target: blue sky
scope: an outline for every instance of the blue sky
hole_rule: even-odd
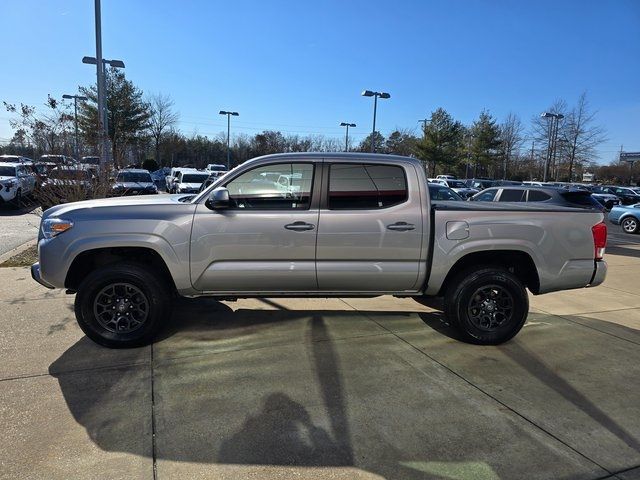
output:
[[[363,88],[390,92],[393,98],[379,102],[378,129],[387,134],[396,127],[418,129],[418,121],[440,105],[464,123],[470,123],[485,108],[500,120],[510,112],[518,113],[526,124],[559,97],[572,104],[584,90],[598,115],[598,122],[606,128],[609,140],[601,148],[601,161],[609,162],[622,144],[626,150],[640,151],[640,0],[587,1],[426,1],[290,1],[102,0],[104,57],[125,60],[127,76],[147,93],[169,93],[181,115],[180,131],[213,136],[226,129],[226,121],[217,112],[221,109],[237,110],[241,116],[233,119],[233,132],[252,134],[268,128],[302,135],[318,133],[342,138],[341,120],[358,124],[351,132],[358,141],[371,131],[372,101],[359,95]],[[93,0],[1,0],[0,5],[4,43],[0,53],[0,100],[42,105],[48,94],[58,97],[95,81],[95,70],[79,61],[86,55],[95,55]],[[12,136],[6,112],[0,111],[0,142]]]

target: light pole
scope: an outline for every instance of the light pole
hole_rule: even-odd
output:
[[[542,118],[546,118],[548,122],[548,148],[544,166],[543,181],[545,182],[548,180],[550,164],[553,158],[555,161],[555,151],[559,120],[565,117],[564,115],[557,113],[543,112],[541,115]],[[555,120],[555,127],[554,124],[554,118]]]
[[[376,124],[377,102],[378,97],[382,99],[389,99],[391,94],[384,92],[377,92],[366,90],[360,95],[367,97],[374,97],[373,125],[372,133],[371,146],[371,152],[375,154],[375,135],[376,131],[375,128]]]
[[[221,115],[226,115],[227,117],[228,122],[227,141],[227,170],[230,170],[230,116],[239,116],[239,112],[226,111],[222,111],[222,110],[218,113]]]
[[[341,122],[340,125],[342,127],[346,127],[345,142],[345,151],[347,152],[349,151],[348,144],[349,127],[354,127],[358,126],[354,123],[349,123]]]
[[[64,99],[74,99],[74,127],[75,131],[74,144],[74,149],[77,161],[79,161],[79,154],[78,131],[77,108],[77,100],[84,101],[88,100],[88,98],[84,96],[76,95],[71,95],[65,94],[61,97]]]

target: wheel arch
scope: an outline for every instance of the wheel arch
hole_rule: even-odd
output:
[[[168,267],[165,261],[157,251],[148,247],[127,247],[109,247],[89,249],[81,252],[74,258],[67,272],[64,283],[65,288],[76,291],[87,276],[97,268],[126,261],[134,262],[150,268],[157,272],[172,290],[176,291],[176,285]]]
[[[519,250],[493,250],[489,251],[482,251],[470,253],[459,259],[452,267],[447,274],[439,290],[438,296],[442,296],[446,291],[453,280],[463,271],[473,267],[497,267],[505,269],[513,273],[522,283],[527,288],[534,294],[538,293],[540,289],[540,280],[538,272],[532,257],[526,252]]]

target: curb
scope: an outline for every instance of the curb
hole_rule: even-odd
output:
[[[31,247],[37,244],[37,239],[33,239],[28,241],[1,255],[0,256],[0,265],[14,256],[21,253]]]

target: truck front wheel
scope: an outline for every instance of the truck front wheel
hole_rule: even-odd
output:
[[[75,313],[79,326],[87,336],[97,343],[110,348],[126,348],[142,346],[151,343],[170,315],[171,307],[171,293],[162,280],[162,276],[141,265],[134,263],[119,263],[105,266],[95,270],[82,282],[75,299]]]
[[[508,341],[518,333],[526,321],[529,307],[527,292],[521,281],[513,274],[505,269],[487,266],[468,269],[457,275],[446,290],[445,299],[445,314],[450,323],[459,333],[463,341],[484,345],[496,345]]]

